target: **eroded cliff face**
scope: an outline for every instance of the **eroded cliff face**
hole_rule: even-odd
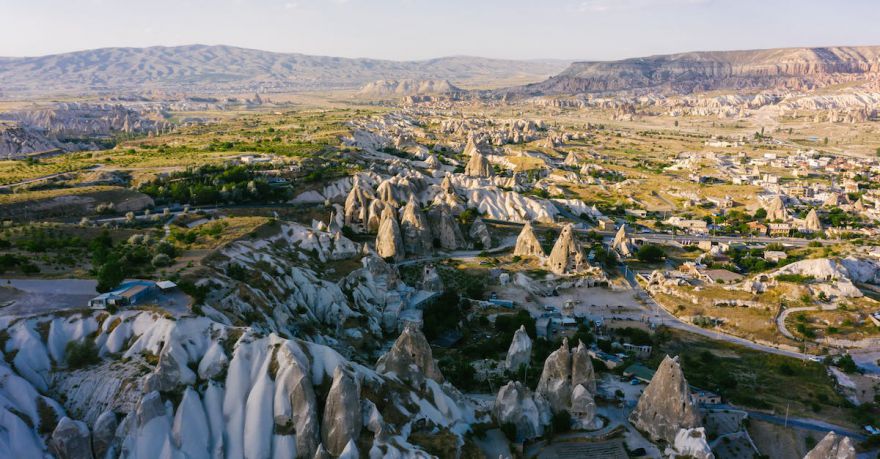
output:
[[[666,55],[606,62],[576,62],[559,74],[546,81],[504,91],[515,94],[539,95],[593,93],[646,90],[684,94],[722,89],[753,90],[773,88],[784,89],[806,89],[860,79],[875,79],[880,73],[880,47],[830,47],[826,48],[797,48],[720,52],[700,52]]]
[[[701,427],[701,420],[699,410],[695,401],[691,396],[688,384],[684,376],[677,358],[666,356],[649,384],[640,397],[636,408],[631,414],[629,419],[637,428],[643,431],[654,441],[662,440],[673,445],[680,430]]]

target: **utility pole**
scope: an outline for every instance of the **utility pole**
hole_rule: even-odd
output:
[[[788,417],[789,415],[789,410],[790,402],[788,402],[786,408],[786,412],[784,424],[784,428],[787,428]]]

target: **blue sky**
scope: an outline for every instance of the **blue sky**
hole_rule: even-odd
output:
[[[880,45],[880,5],[874,0],[427,0],[0,0],[0,56],[38,55],[100,47],[194,44],[225,44],[276,51],[351,57],[369,57],[403,60],[455,55],[472,55],[503,58],[613,59],[685,51],[836,45]]]

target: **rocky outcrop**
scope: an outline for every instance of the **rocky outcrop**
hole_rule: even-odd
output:
[[[387,208],[383,211],[382,218],[376,240],[376,251],[379,256],[386,259],[392,259],[396,261],[402,260],[405,255],[405,250],[399,227],[392,208]]]
[[[579,386],[594,395],[596,386],[594,372],[589,354],[581,341],[573,353],[569,349],[568,339],[564,338],[561,347],[549,355],[545,361],[542,373],[536,391],[547,399],[554,413],[572,409],[572,392]]]
[[[687,429],[701,427],[700,413],[696,403],[690,393],[689,387],[677,358],[666,356],[655,373],[651,381],[642,394],[635,409],[631,414],[629,419],[635,427],[643,431],[654,441],[662,440],[673,445],[680,429]]]
[[[471,225],[469,232],[470,239],[480,243],[480,247],[484,250],[490,249],[492,245],[492,239],[487,226],[481,217],[477,217]]]
[[[552,273],[559,274],[566,274],[575,272],[581,269],[584,263],[583,254],[579,243],[574,233],[572,224],[566,224],[563,228],[547,260],[547,266]]]
[[[115,436],[118,425],[116,414],[110,411],[106,411],[100,415],[94,423],[92,435],[92,446],[96,459],[101,459],[115,456],[116,440]]]
[[[827,434],[814,448],[805,455],[804,459],[856,459],[856,451],[851,439],[843,435],[839,435],[832,431]]]
[[[362,228],[366,228],[369,218],[369,209],[370,203],[376,198],[371,188],[361,180],[360,176],[355,175],[352,180],[352,187],[347,196],[344,205],[344,221],[347,226],[358,226]]]
[[[811,209],[807,215],[804,221],[804,230],[808,232],[821,232],[823,229],[822,224],[819,218],[815,209]]]
[[[629,257],[633,256],[634,251],[629,239],[626,229],[626,225],[622,223],[612,242],[611,248],[617,252],[621,257]]]
[[[88,428],[84,422],[73,420],[67,417],[63,417],[58,423],[51,436],[49,446],[52,452],[60,459],[91,459],[93,458],[90,440],[90,433]]]
[[[674,454],[670,454],[670,457],[677,456],[689,457],[695,459],[714,459],[715,457],[708,442],[704,428],[698,427],[699,428],[680,429],[676,435],[673,446],[674,450]]]
[[[431,253],[433,249],[433,237],[427,218],[418,206],[415,199],[411,198],[407,204],[401,209],[400,228],[402,235],[403,243],[406,253],[413,255],[422,255]]]
[[[333,381],[325,404],[321,432],[323,445],[329,453],[337,456],[341,455],[349,442],[358,438],[362,427],[362,418],[360,404],[360,391],[356,377],[340,366],[334,372]]]
[[[465,241],[458,223],[448,206],[436,206],[429,211],[429,222],[430,220],[433,235],[439,244],[439,247],[447,251],[460,249],[466,246]]]
[[[426,264],[423,269],[423,274],[421,284],[418,286],[423,290],[434,292],[442,292],[444,289],[444,284],[438,271],[434,265],[430,264]]]
[[[572,391],[571,404],[569,411],[573,422],[577,428],[588,429],[595,427],[596,415],[597,408],[593,394],[589,389],[582,384],[578,384]]]
[[[395,375],[400,379],[420,387],[425,377],[441,383],[445,380],[433,357],[431,349],[422,331],[412,324],[407,324],[403,331],[389,351],[378,360],[376,369],[378,373]]]
[[[488,178],[494,176],[494,171],[492,165],[484,155],[477,150],[470,158],[465,168],[464,173],[469,176],[474,177]]]
[[[786,220],[788,217],[788,213],[784,203],[782,199],[779,195],[775,195],[768,203],[764,208],[767,212],[766,219],[771,221],[776,220]]]
[[[531,359],[532,342],[526,331],[524,326],[521,326],[514,334],[512,341],[508,350],[505,362],[505,367],[510,371],[517,371],[522,365],[528,365]]]
[[[551,416],[550,408],[545,400],[538,394],[532,394],[528,388],[519,382],[511,381],[500,389],[496,397],[493,414],[497,422],[501,425],[510,423],[516,427],[517,438],[521,440],[532,439],[543,435],[545,426],[549,424]]]
[[[515,247],[513,253],[514,256],[527,257],[544,257],[545,254],[531,226],[531,222],[526,222],[523,228],[517,238]]]

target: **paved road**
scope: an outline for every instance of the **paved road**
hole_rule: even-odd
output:
[[[691,324],[682,321],[658,304],[641,286],[637,281],[634,272],[621,265],[620,269],[632,288],[650,305],[654,312],[654,319],[663,325],[697,334],[712,339],[740,345],[751,349],[794,358],[801,360],[808,360],[810,356],[801,353],[778,348],[758,343],[714,330],[707,329]]]
[[[785,417],[758,411],[755,411],[732,406],[727,404],[721,404],[719,405],[703,405],[703,407],[713,409],[722,410],[726,409],[744,411],[748,414],[750,418],[785,426],[786,425],[812,431],[820,432],[824,434],[830,431],[853,438],[860,441],[865,440],[867,435],[819,420]]]
[[[798,340],[787,328],[785,324],[786,319],[791,313],[805,311],[812,311],[820,309],[818,306],[812,306],[810,307],[803,307],[791,308],[783,310],[781,314],[777,317],[776,322],[777,327],[780,332],[789,339]]]

